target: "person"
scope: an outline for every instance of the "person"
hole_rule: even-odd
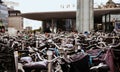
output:
[[[3,26],[0,27],[0,32],[3,33],[5,33],[5,27]]]
[[[85,30],[84,34],[86,37],[90,34],[86,31]]]
[[[45,28],[44,33],[51,33],[50,28]]]
[[[18,30],[17,32],[17,36],[20,38],[22,38],[23,34]]]

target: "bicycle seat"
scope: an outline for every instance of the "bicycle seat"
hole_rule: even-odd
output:
[[[29,69],[27,68],[32,69],[47,69],[47,61],[45,59],[44,61],[34,62],[27,63],[23,65],[23,69],[27,69],[25,68]]]
[[[32,62],[32,58],[28,56],[29,57],[21,57],[20,61],[23,62],[29,63]]]

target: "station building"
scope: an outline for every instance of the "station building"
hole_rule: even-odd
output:
[[[40,12],[28,13],[24,13],[20,15],[23,16],[23,17],[31,19],[36,20],[42,21],[42,26],[44,30],[49,28],[52,32],[55,32],[59,30],[66,31],[72,31],[76,30],[76,11],[57,11],[53,12]],[[107,5],[101,6],[97,7],[99,8],[94,8],[94,30],[96,31],[100,31],[98,30],[102,31],[109,32],[113,31],[115,24],[114,26],[115,22],[120,22],[120,4],[118,3],[116,3],[111,0],[110,0],[105,4]]]

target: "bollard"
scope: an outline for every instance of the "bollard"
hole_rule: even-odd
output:
[[[112,44],[115,44],[115,37],[113,37],[112,42]]]
[[[113,33],[112,42],[114,45],[115,43],[115,35]]]
[[[16,72],[18,72],[18,51],[15,51],[14,54],[15,66]]]
[[[22,50],[24,50],[24,41],[22,41]]]
[[[52,72],[52,61],[51,63],[53,53],[51,52],[53,51],[47,51],[48,61],[48,72]]]
[[[36,42],[36,48],[40,47],[37,45],[39,45],[39,41],[37,39]]]

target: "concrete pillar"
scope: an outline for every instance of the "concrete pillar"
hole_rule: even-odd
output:
[[[52,19],[51,27],[52,29],[52,33],[54,33],[54,19]]]
[[[89,2],[90,8],[89,13],[90,13],[89,17],[90,21],[89,19],[90,23],[89,22],[90,26],[90,31],[94,30],[94,0],[89,0],[90,4]]]
[[[44,32],[46,25],[45,26],[46,22],[47,21],[43,21],[42,24],[42,32]]]
[[[72,31],[73,31],[77,30],[75,29],[76,25],[76,20],[74,19],[72,19]]]
[[[88,32],[92,30],[93,30],[93,16],[94,18],[93,14],[94,10],[93,12],[93,0],[77,0],[77,6],[76,19],[76,30],[78,30],[78,32],[83,32],[88,31]]]

